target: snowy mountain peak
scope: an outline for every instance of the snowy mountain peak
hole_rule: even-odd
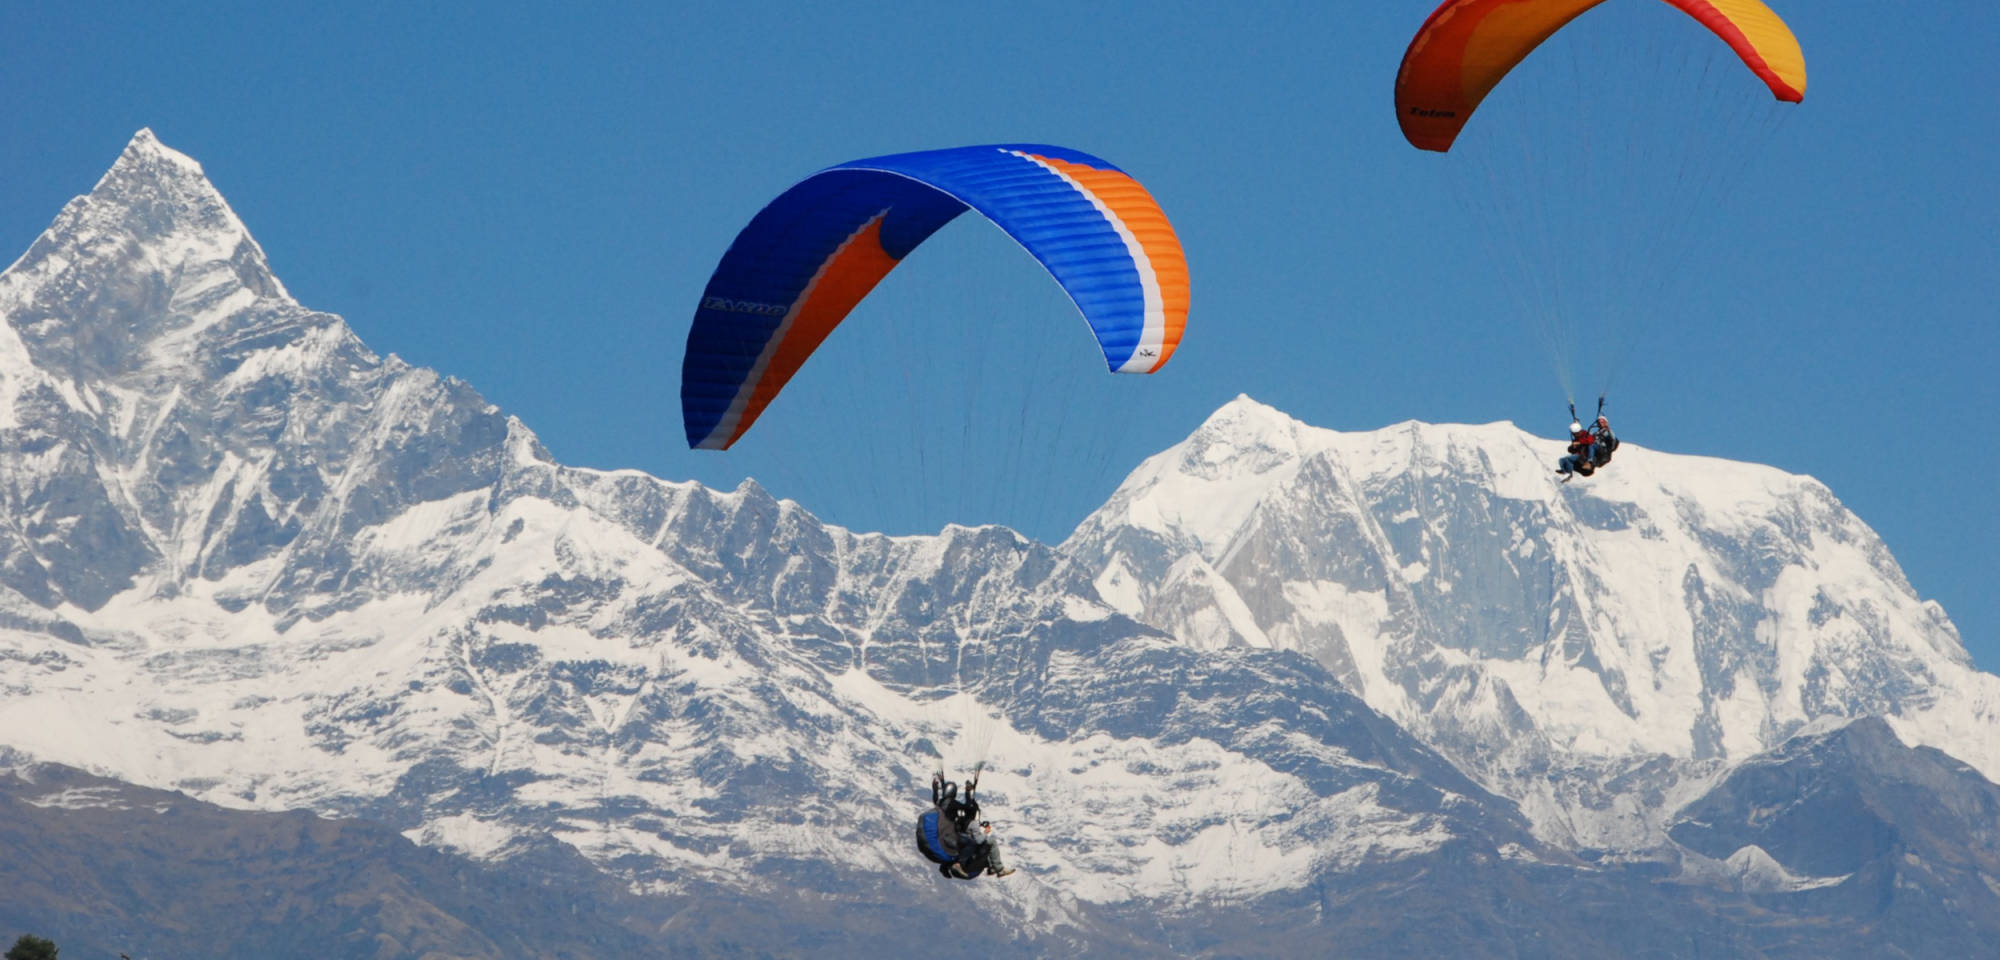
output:
[[[207,260],[242,258],[241,280],[261,293],[290,299],[267,266],[263,252],[197,161],[163,144],[150,129],[142,129],[131,139],[114,164],[87,195],[71,205],[84,204],[96,215],[96,227],[154,247],[156,266],[171,270],[197,269]]]
[[[244,316],[297,305],[271,271],[263,251],[195,161],[161,143],[148,129],[140,131],[89,193],[70,202],[20,260],[0,276],[0,304],[19,337],[41,358],[44,368],[63,368],[72,377],[188,363],[205,332],[224,326],[240,340]]]
[[[70,202],[24,256],[0,278],[0,439],[9,449],[0,504],[23,521],[0,534],[0,560],[13,575],[5,584],[29,604],[47,610],[67,602],[92,611],[131,587],[155,594],[206,593],[232,569],[285,558],[297,564],[332,549],[331,563],[343,563],[342,526],[396,498],[370,474],[402,451],[457,445],[463,457],[448,464],[396,465],[403,478],[453,476],[451,488],[507,453],[508,423],[463,384],[371,353],[339,318],[300,307],[271,273],[263,251],[196,163],[141,130],[91,192]],[[221,591],[243,590],[282,609],[293,595],[272,569]],[[533,458],[535,443],[526,435],[515,452]]]
[[[168,147],[160,141],[152,128],[142,128],[134,134],[122,152],[118,162],[107,175],[107,178],[120,172],[120,167],[143,166],[148,164],[163,165],[177,169],[184,176],[206,182],[206,175],[201,165],[192,158]]]
[[[1317,429],[1239,396],[1182,442],[1143,463],[1062,547],[1109,606],[1198,648],[1271,646],[1310,654],[1376,707],[1445,751],[1486,785],[1533,810],[1553,840],[1631,848],[1658,841],[1662,821],[1563,787],[1549,770],[1571,768],[1581,780],[1668,757],[1681,775],[1762,752],[1819,718],[1886,715],[1910,741],[1947,748],[1990,775],[2000,774],[2000,750],[1990,738],[1965,736],[2000,717],[2000,678],[1976,672],[1942,609],[1918,597],[1879,538],[1818,481],[1765,466],[1659,452],[1627,440],[1610,466],[1591,479],[1560,485],[1552,470],[1564,440],[1532,435],[1505,421],[1480,425],[1404,423],[1362,433]],[[1675,794],[1663,783],[1655,794],[1663,805]]]
[[[1278,409],[1255,399],[1246,394],[1240,393],[1208,416],[1195,434],[1224,432],[1241,435],[1290,430],[1301,425],[1300,421]]]
[[[1272,493],[1287,489],[1302,469],[1338,464],[1337,484],[1368,484],[1407,474],[1462,473],[1487,479],[1503,496],[1552,501],[1556,496],[1535,461],[1560,455],[1560,450],[1506,422],[1482,425],[1432,424],[1410,421],[1368,432],[1344,433],[1310,426],[1242,394],[1215,412],[1184,441],[1146,460],[1117,490],[1108,504],[1086,520],[1071,540],[1099,535],[1115,525],[1145,530],[1199,549],[1212,560],[1219,560]]]

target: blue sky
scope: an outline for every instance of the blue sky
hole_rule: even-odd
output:
[[[344,316],[372,347],[465,379],[535,429],[560,460],[734,487],[747,473],[838,523],[900,532],[934,529],[948,518],[1004,522],[1056,539],[1143,457],[1176,441],[1238,392],[1325,427],[1366,430],[1403,420],[1519,423],[1554,436],[1563,424],[1562,389],[1466,204],[1440,185],[1454,172],[1402,142],[1388,98],[1400,54],[1431,3],[862,4],[11,4],[0,6],[0,62],[8,135],[0,140],[0,260],[20,252],[142,126],[203,163],[303,303]],[[2000,666],[2000,497],[1995,497],[2000,211],[1992,167],[2000,102],[1986,73],[2000,19],[1990,6],[1779,0],[1811,66],[1808,97],[1747,157],[1675,284],[1671,307],[1641,328],[1611,397],[1622,437],[1659,449],[1763,462],[1818,477],[1885,537],[1921,595],[1942,602],[1983,667]],[[1178,226],[1193,271],[1194,305],[1183,350],[1156,378],[1110,378],[1055,286],[993,229],[962,220],[915,254],[835,338],[746,442],[724,455],[685,451],[677,412],[678,358],[696,296],[730,238],[765,201],[819,166],[873,154],[1005,140],[1058,143],[1110,158],[1146,183]]]

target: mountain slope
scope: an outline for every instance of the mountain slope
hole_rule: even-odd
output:
[[[1679,812],[1671,831],[1675,841],[1702,860],[1694,869],[1727,878],[1765,907],[1820,916],[1834,938],[1891,945],[1926,942],[1921,956],[1979,956],[2000,941],[2000,787],[1932,748],[1905,746],[1882,718],[1866,718],[1804,731],[1776,749],[1735,769],[1708,794]],[[1809,952],[1766,935],[1768,948],[1789,947],[1800,956]]]
[[[393,831],[372,825],[325,820],[303,813],[237,813],[193,801],[184,796],[107,781],[61,766],[29,765],[0,774],[0,855],[9,866],[8,894],[0,899],[0,931],[36,929],[49,933],[68,956],[330,957],[441,956],[500,958],[527,956],[630,957],[652,945],[642,926],[618,911],[634,907],[614,886],[582,871],[491,869],[416,847]]]

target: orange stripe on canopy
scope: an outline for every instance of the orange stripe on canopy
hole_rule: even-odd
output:
[[[1395,81],[1395,99],[1399,123],[1410,144],[1422,149],[1446,152],[1486,95],[1519,63],[1551,35],[1605,0],[1445,0],[1425,22],[1409,45]],[[1723,39],[1780,100],[1799,102],[1805,89],[1804,57],[1798,42],[1784,22],[1760,0],[1664,0],[1689,15]]]
[[[1039,160],[1068,175],[1103,203],[1136,239],[1148,261],[1147,267],[1160,290],[1162,335],[1158,359],[1147,368],[1147,373],[1158,369],[1170,358],[1183,334],[1190,305],[1190,281],[1181,244],[1173,228],[1150,193],[1137,180],[1119,170],[1100,170],[1085,164],[1038,156]]]
[[[790,319],[790,324],[756,385],[735,428],[721,447],[725,449],[741,437],[832,331],[898,263],[884,251],[881,241],[882,214],[878,214],[830,256],[808,287]]]

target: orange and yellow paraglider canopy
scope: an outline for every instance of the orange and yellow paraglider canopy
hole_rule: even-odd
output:
[[[1395,101],[1402,130],[1411,144],[1425,150],[1447,151],[1486,95],[1519,63],[1551,35],[1604,0],[1445,0],[1422,25],[1407,50],[1396,80]],[[1760,0],[1664,0],[1703,24],[1728,44],[1780,101],[1801,101],[1807,83],[1803,54],[1797,39],[1781,19]]]

